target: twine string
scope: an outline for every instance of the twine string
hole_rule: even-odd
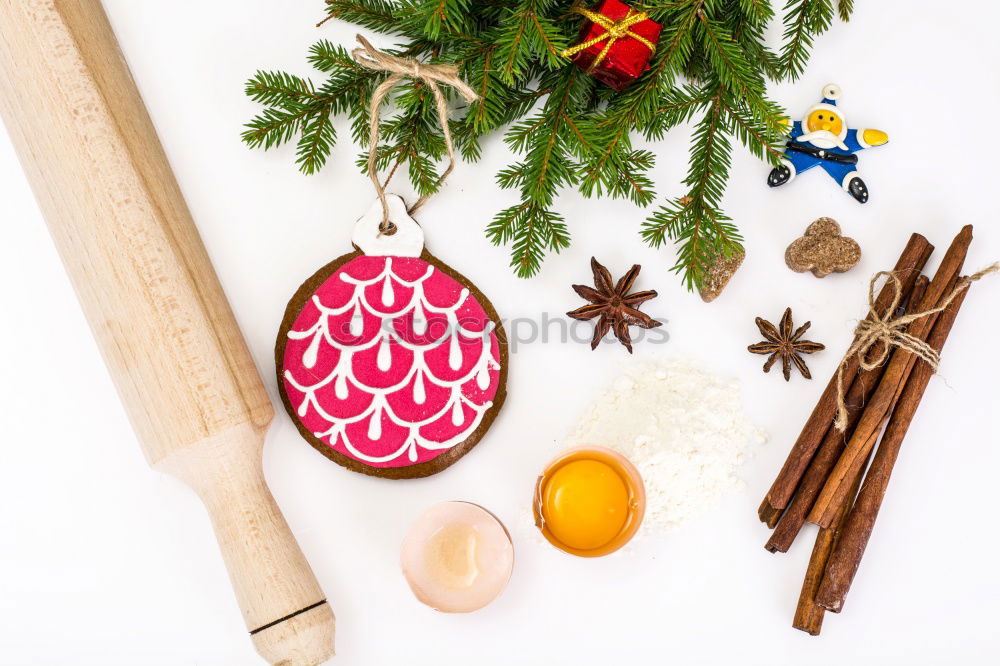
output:
[[[995,263],[972,275],[960,279],[953,290],[936,306],[921,312],[894,316],[900,306],[902,297],[902,285],[897,273],[886,271],[878,272],[869,283],[869,317],[859,322],[855,330],[856,340],[846,353],[838,368],[837,381],[837,415],[834,425],[841,433],[846,430],[848,415],[845,401],[844,372],[850,358],[857,354],[861,370],[868,371],[876,369],[886,362],[893,347],[909,352],[925,362],[936,372],[940,361],[940,353],[923,340],[907,332],[909,325],[920,319],[943,311],[965,290],[973,283],[992,273],[1000,271],[1000,263]],[[876,286],[882,277],[888,278],[886,288],[893,289],[893,299],[884,316],[879,316],[876,307]],[[867,357],[873,347],[881,342],[882,346],[872,358]]]
[[[370,124],[367,170],[383,209],[383,219],[380,225],[380,233],[391,233],[395,228],[389,220],[389,210],[385,190],[389,180],[381,184],[377,171],[377,153],[380,134],[379,120],[381,106],[388,95],[405,77],[422,81],[431,91],[435,99],[437,113],[443,132],[449,162],[447,167],[438,179],[435,188],[440,187],[455,167],[455,152],[448,120],[448,104],[438,84],[451,86],[467,101],[471,103],[479,97],[459,76],[455,65],[421,63],[415,59],[396,56],[377,50],[362,35],[356,35],[357,40],[361,46],[352,51],[353,58],[362,67],[377,72],[387,72],[391,75],[373,91],[369,108]],[[406,211],[411,214],[418,210],[430,198],[428,193],[420,198]]]
[[[615,21],[603,15],[581,7],[573,7],[571,11],[583,16],[595,24],[603,28],[605,32],[584,42],[563,50],[560,54],[564,57],[570,57],[595,45],[605,41],[607,42],[588,68],[586,72],[591,73],[601,64],[617,40],[626,37],[637,40],[649,49],[651,53],[655,53],[656,47],[654,43],[631,30],[633,26],[648,19],[648,15],[644,12],[635,12],[630,8],[624,18],[619,21]]]

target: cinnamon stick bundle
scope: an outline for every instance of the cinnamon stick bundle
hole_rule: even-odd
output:
[[[871,536],[898,453],[971,283],[991,273],[1000,272],[1000,264],[995,264],[966,278],[959,277],[972,239],[972,226],[965,226],[954,239],[932,281],[921,275],[906,283],[892,278],[875,299],[870,292],[871,315],[867,323],[858,327],[856,339],[843,363],[844,410],[838,423],[846,425],[842,433],[833,423],[833,414],[839,410],[839,395],[824,393],[772,489],[795,481],[783,507],[770,492],[758,513],[775,528],[765,548],[773,552],[786,552],[807,519],[820,525],[798,601],[793,626],[814,635],[820,631],[826,611],[840,612]],[[905,314],[887,312],[889,306],[879,302],[890,288],[890,305],[912,288]],[[813,417],[827,413],[826,429],[815,439],[822,426]],[[837,376],[830,383],[836,390]]]
[[[816,603],[826,609],[836,612],[841,610],[868,543],[884,497],[891,474],[902,444],[934,370],[927,362],[920,360],[916,364],[902,391],[853,507],[848,513],[843,525],[839,539],[830,556],[823,579],[816,593]],[[967,293],[967,288],[956,297],[939,316],[928,339],[930,346],[938,352],[942,350]]]
[[[884,422],[916,363],[914,354],[899,348],[890,358],[878,386],[865,409],[842,455],[833,468],[808,517],[809,521],[828,528],[835,519],[849,492],[850,483],[876,443]],[[955,238],[945,255],[918,308],[921,312],[935,308],[953,289],[965,260],[972,237],[972,225],[966,225]],[[915,338],[925,340],[935,320],[932,316],[913,321],[907,332]]]
[[[878,385],[885,368],[884,365],[873,369],[860,372],[845,399],[848,417],[846,431],[842,433],[833,427],[829,428],[819,448],[809,466],[791,502],[778,522],[765,547],[769,552],[787,552],[803,525],[816,499],[830,472],[842,454],[867,402]],[[907,305],[907,313],[913,313],[925,295],[929,280],[925,275],[919,275],[916,280]],[[872,349],[872,358],[881,352],[881,348]]]
[[[783,511],[788,505],[816,452],[830,428],[837,410],[838,390],[837,374],[834,373],[791,450],[783,466],[760,506],[758,513],[762,521],[774,528]],[[913,233],[904,248],[893,270],[900,278],[904,295],[912,289],[916,277],[933,251],[933,247],[923,235]],[[894,294],[891,286],[885,285],[877,297],[874,310],[880,317],[885,315],[893,300]],[[859,362],[857,358],[849,358],[844,369],[845,386],[850,387],[858,374]]]

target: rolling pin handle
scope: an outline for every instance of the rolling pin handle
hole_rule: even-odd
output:
[[[335,621],[333,613],[311,569],[274,500],[264,480],[260,454],[264,432],[246,423],[181,450],[156,465],[157,469],[177,477],[195,490],[207,508],[248,631],[258,652],[271,664],[286,666],[316,666],[333,656]]]

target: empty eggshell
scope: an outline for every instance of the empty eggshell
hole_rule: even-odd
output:
[[[486,606],[502,592],[511,575],[514,555],[512,542],[506,528],[492,513],[477,505],[468,502],[452,501],[433,505],[414,522],[402,544],[400,558],[402,571],[412,591],[419,601],[439,611],[451,613],[471,612]]]

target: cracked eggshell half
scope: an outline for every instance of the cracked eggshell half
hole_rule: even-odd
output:
[[[511,576],[514,558],[514,549],[509,533],[496,516],[480,506],[468,502],[450,501],[433,505],[414,522],[402,544],[400,559],[403,574],[417,599],[435,610],[450,613],[463,613],[475,611],[487,605],[500,595]]]

